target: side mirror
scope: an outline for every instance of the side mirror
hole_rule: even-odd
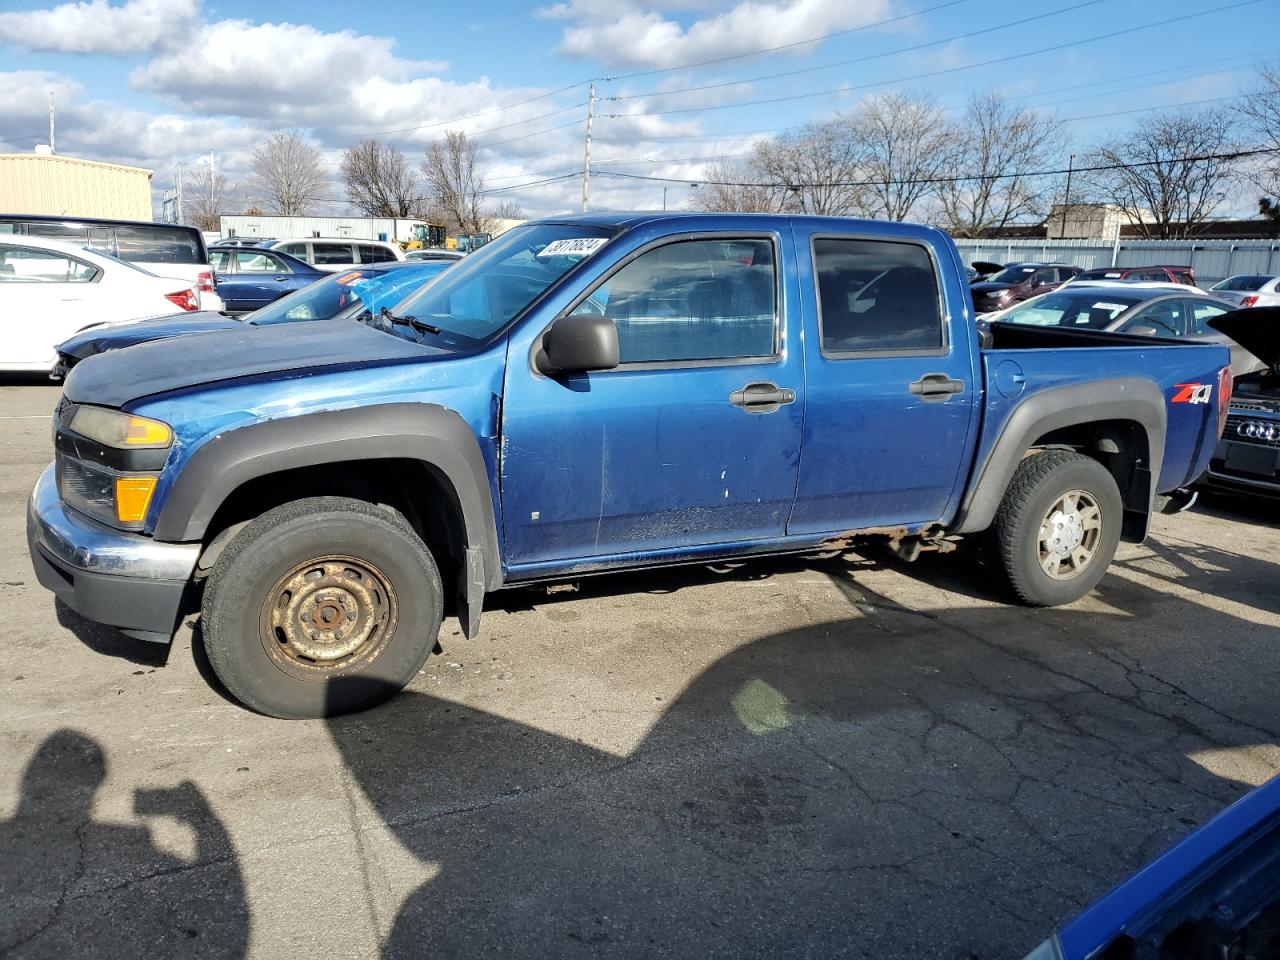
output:
[[[621,362],[617,327],[611,319],[593,314],[580,313],[561,317],[554,322],[544,335],[541,349],[538,354],[536,365],[540,372],[550,376],[561,374],[615,369]]]
[[[1125,331],[1128,334],[1140,336],[1154,337],[1158,335],[1158,331],[1155,326],[1147,325],[1136,325]]]

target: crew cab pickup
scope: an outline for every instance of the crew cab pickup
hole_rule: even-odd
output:
[[[477,633],[485,594],[502,588],[629,568],[831,548],[879,537],[906,559],[984,530],[1015,595],[1033,606],[1076,601],[1100,580],[1121,540],[1142,541],[1154,507],[1203,473],[1221,432],[1231,382],[1226,348],[1090,332],[994,325],[979,335],[958,250],[944,233],[923,226],[832,218],[667,213],[581,216],[516,226],[396,306],[374,317],[314,322],[306,329],[250,326],[143,344],[89,358],[70,371],[55,419],[56,457],[29,502],[28,543],[40,582],[86,618],[167,643],[182,615],[197,608],[208,661],[230,692],[251,708],[279,717],[313,717],[364,708],[401,689],[432,654],[443,615],[457,615],[466,636]]]

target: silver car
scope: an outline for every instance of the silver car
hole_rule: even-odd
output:
[[[1259,359],[1222,333],[1210,328],[1209,321],[1235,309],[1234,305],[1184,285],[1147,283],[1077,281],[987,316],[984,321],[1112,332],[1222,344],[1230,349],[1232,373],[1238,376],[1266,367]]]
[[[1211,288],[1214,295],[1230,302],[1237,307],[1280,306],[1280,277],[1264,275],[1237,275],[1226,278]]]

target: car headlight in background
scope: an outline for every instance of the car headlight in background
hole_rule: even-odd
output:
[[[173,436],[171,428],[162,422],[116,410],[92,406],[80,406],[76,410],[68,427],[75,433],[110,447],[121,449],[165,448],[172,444]]]

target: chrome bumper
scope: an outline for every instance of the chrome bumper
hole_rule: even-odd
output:
[[[117,531],[66,508],[58,494],[53,464],[41,474],[28,503],[27,534],[30,556],[39,581],[73,609],[87,619],[115,626],[143,639],[169,640],[201,549],[198,543],[162,543],[142,535]]]

